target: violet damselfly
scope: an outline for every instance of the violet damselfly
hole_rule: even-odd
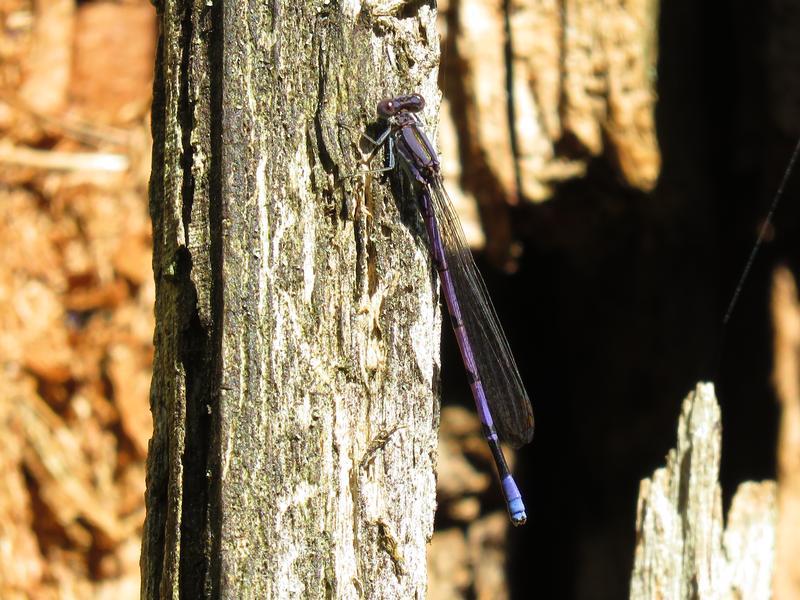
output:
[[[426,134],[417,115],[425,106],[424,98],[417,93],[382,100],[377,106],[378,117],[387,122],[387,129],[375,140],[363,134],[377,148],[386,146],[388,165],[376,171],[389,171],[399,165],[409,180],[425,223],[429,239],[431,256],[439,274],[441,286],[484,434],[493,455],[510,518],[514,525],[524,525],[527,516],[520,492],[509,470],[499,443],[500,439],[517,448],[531,441],[534,430],[532,406],[524,387],[510,348],[469,248],[466,244],[460,223],[443,185],[438,156]]]

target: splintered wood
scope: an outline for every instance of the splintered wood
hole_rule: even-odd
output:
[[[628,185],[646,191],[653,189],[660,171],[660,156],[655,129],[658,0],[511,0],[460,0],[449,2],[442,17],[444,31],[454,38],[445,42],[441,80],[446,99],[453,104],[464,168],[466,180],[482,201],[487,192],[499,192],[509,205],[521,198],[536,202],[550,198],[554,184],[583,175],[590,160],[604,154]]]
[[[684,401],[679,421],[677,445],[668,455],[666,467],[656,470],[651,478],[643,480],[640,487],[636,526],[637,540],[630,595],[631,599],[718,599],[770,599],[775,550],[776,506],[776,487],[773,481],[742,483],[733,499],[726,528],[723,520],[721,494],[718,479],[721,450],[721,428],[720,413],[712,384],[700,384]]]
[[[452,0],[439,3],[439,27],[442,37],[442,62],[439,79],[443,94],[439,138],[445,180],[473,249],[483,249],[492,262],[513,271],[518,253],[510,206],[546,201],[554,196],[558,184],[585,177],[589,164],[598,158],[611,166],[624,184],[647,193],[655,187],[662,166],[655,127],[658,0]],[[480,205],[480,221],[476,217],[475,204]]]
[[[150,145],[147,119],[155,45],[155,13],[147,2],[130,3],[0,0],[0,240],[0,362],[2,374],[0,401],[0,598],[39,598],[138,597],[138,561],[144,509],[144,460],[152,427],[148,403],[153,323],[152,245],[146,197]]]
[[[778,501],[779,513],[775,580],[774,591],[776,600],[790,600],[800,597],[800,534],[800,442],[800,301],[795,279],[788,267],[780,267],[773,273],[771,308],[774,332],[774,353],[773,382],[781,408],[778,450]]]

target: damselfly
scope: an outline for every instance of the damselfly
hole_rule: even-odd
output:
[[[532,408],[507,341],[471,253],[465,242],[460,223],[443,185],[439,159],[416,114],[424,108],[425,102],[420,94],[411,94],[383,100],[377,104],[377,115],[387,122],[387,129],[375,140],[363,134],[377,148],[386,145],[388,165],[382,171],[393,170],[398,164],[409,181],[424,219],[429,239],[431,256],[440,276],[441,286],[484,434],[495,461],[509,514],[514,525],[524,524],[527,518],[524,504],[499,444],[499,438],[517,448],[532,440],[534,428]]]

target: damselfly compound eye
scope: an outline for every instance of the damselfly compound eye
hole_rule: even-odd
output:
[[[379,117],[384,118],[388,118],[393,116],[396,114],[396,110],[395,103],[393,99],[386,99],[379,102],[377,106],[377,112]]]

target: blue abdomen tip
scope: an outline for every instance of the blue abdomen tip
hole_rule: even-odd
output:
[[[527,518],[525,507],[521,499],[517,498],[509,501],[508,507],[512,522],[516,526],[524,524],[526,522]]]
[[[502,479],[501,484],[507,501],[507,505],[512,522],[515,526],[525,524],[527,517],[524,504],[522,500],[521,495],[512,477],[508,475]]]

